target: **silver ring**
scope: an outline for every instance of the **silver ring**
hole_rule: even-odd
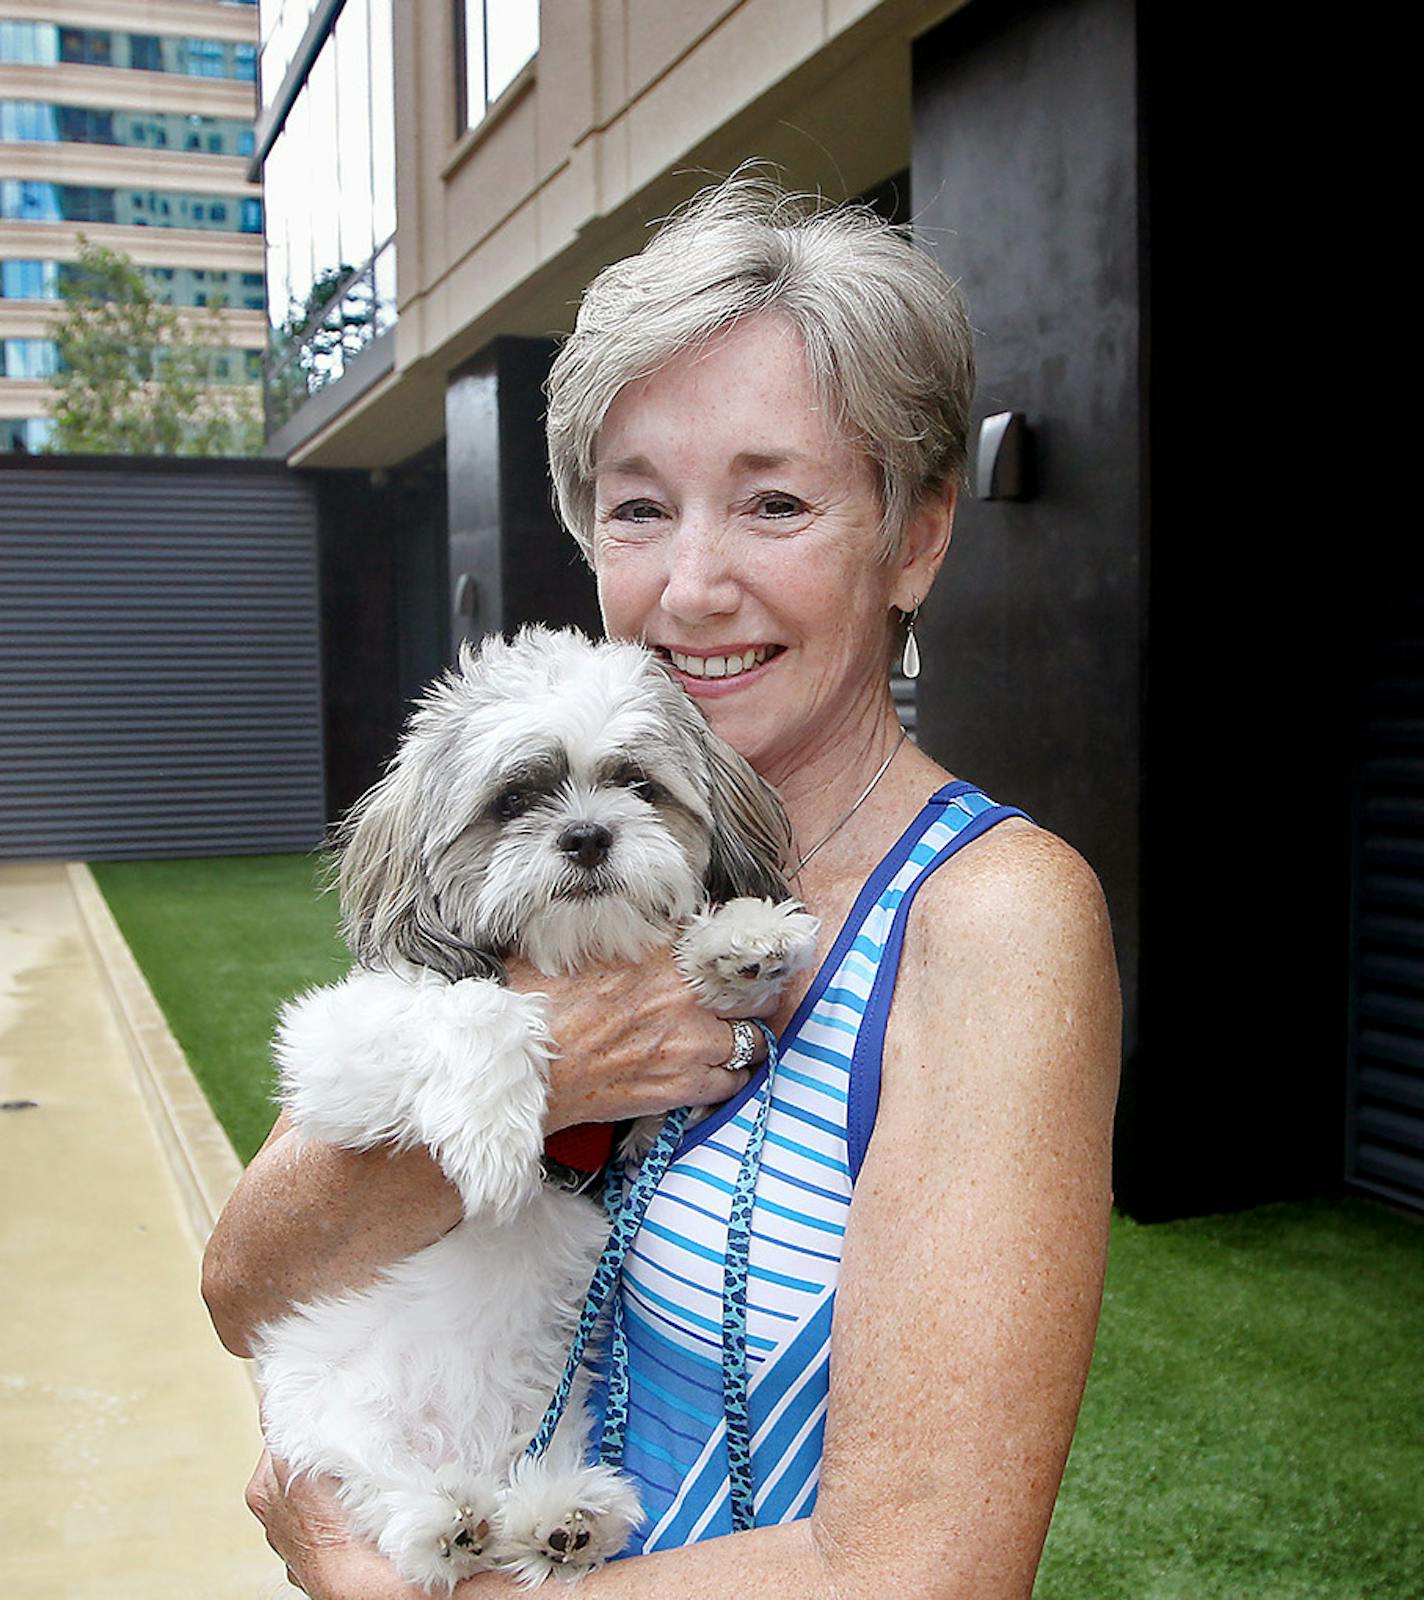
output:
[[[743,1019],[727,1019],[734,1035],[734,1043],[732,1052],[728,1059],[720,1064],[722,1068],[730,1072],[739,1072],[749,1067],[754,1061],[761,1036],[759,1029],[753,1022]]]

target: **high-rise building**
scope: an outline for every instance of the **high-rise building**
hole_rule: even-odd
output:
[[[57,353],[51,329],[66,274],[78,257],[80,236],[131,256],[163,302],[175,306],[184,322],[202,326],[218,303],[225,306],[224,335],[233,352],[214,362],[216,382],[258,384],[266,339],[261,187],[247,176],[255,141],[258,17],[257,0],[0,0],[0,448],[37,450],[47,442]]]

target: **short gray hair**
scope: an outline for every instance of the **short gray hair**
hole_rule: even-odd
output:
[[[974,375],[972,336],[963,299],[939,266],[906,235],[862,205],[832,207],[811,197],[790,194],[765,177],[740,172],[698,195],[661,227],[640,253],[604,268],[586,289],[574,328],[553,362],[547,386],[549,459],[560,515],[591,562],[594,518],[594,473],[597,436],[614,398],[628,383],[649,376],[673,357],[749,315],[770,310],[788,318],[799,332],[822,405],[851,436],[860,440],[878,469],[881,489],[881,558],[893,554],[914,511],[924,498],[964,479]]]

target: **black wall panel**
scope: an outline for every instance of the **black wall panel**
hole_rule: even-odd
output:
[[[1136,44],[1133,0],[1052,0],[1036,5],[980,0],[916,42],[914,61],[913,214],[917,238],[961,284],[975,329],[979,382],[972,426],[1003,410],[1025,413],[1034,443],[1034,493],[1024,500],[961,499],[949,557],[919,626],[925,665],[919,693],[921,740],[938,760],[1067,839],[1089,860],[1103,882],[1117,938],[1129,1051],[1138,1031],[1139,849],[1144,548]]]

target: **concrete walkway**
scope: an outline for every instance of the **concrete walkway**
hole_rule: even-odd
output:
[[[222,1351],[207,1322],[198,1291],[200,1240],[238,1169],[85,869],[44,865],[0,865],[0,1104],[0,1426],[0,1595],[12,1600],[255,1600],[294,1592],[242,1502],[243,1486],[260,1449],[254,1394],[244,1366]]]

